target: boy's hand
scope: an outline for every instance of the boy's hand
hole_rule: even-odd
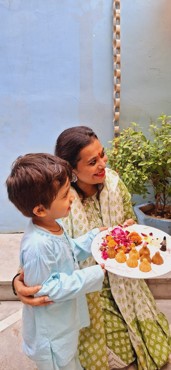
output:
[[[130,218],[131,219],[128,219],[124,222],[123,227],[127,227],[132,225],[136,223],[134,219]]]
[[[99,230],[101,232],[108,229],[108,227],[100,227]]]
[[[104,273],[105,276],[106,273],[105,264],[104,263],[100,264],[100,265]]]

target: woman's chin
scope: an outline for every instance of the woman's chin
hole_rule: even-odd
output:
[[[105,172],[103,176],[102,175],[100,176],[95,176],[96,185],[97,184],[103,184],[105,180],[106,177]]]

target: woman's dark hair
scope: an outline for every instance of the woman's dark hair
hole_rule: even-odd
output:
[[[90,144],[95,140],[93,139],[98,139],[97,136],[92,129],[86,126],[75,126],[77,127],[72,127],[65,130],[61,133],[57,139],[55,149],[55,155],[56,155],[63,159],[68,161],[72,167],[73,169],[77,167],[77,164],[80,159],[80,151],[85,147]]]
[[[37,153],[33,154],[31,153],[17,158],[15,162],[13,163],[11,173],[6,181],[8,196],[9,200],[27,217],[33,217],[33,210],[35,206],[42,205],[47,209],[48,209],[55,198],[59,190],[66,182],[67,178],[71,181],[72,177],[72,169],[68,162],[56,156],[44,153]]]
[[[75,126],[77,127],[72,127],[65,130],[61,133],[57,139],[55,147],[55,155],[56,155],[65,160],[69,162],[73,169],[77,167],[77,164],[80,159],[80,151],[88,145],[92,143],[95,139],[98,139],[97,135],[96,135],[92,129],[86,126]],[[82,195],[83,199],[85,198],[85,194],[84,193],[78,186],[76,182],[74,183],[73,181],[72,185],[79,194]]]

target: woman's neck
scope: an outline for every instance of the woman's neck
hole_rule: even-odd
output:
[[[97,194],[98,186],[99,185],[91,184],[82,183],[82,182],[78,180],[77,183],[77,185],[82,192],[84,192],[85,196],[85,197],[89,197],[94,195],[96,192]]]

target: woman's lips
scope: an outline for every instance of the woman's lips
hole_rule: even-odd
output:
[[[105,176],[105,170],[104,170],[100,172],[95,175],[96,176],[102,178]]]

